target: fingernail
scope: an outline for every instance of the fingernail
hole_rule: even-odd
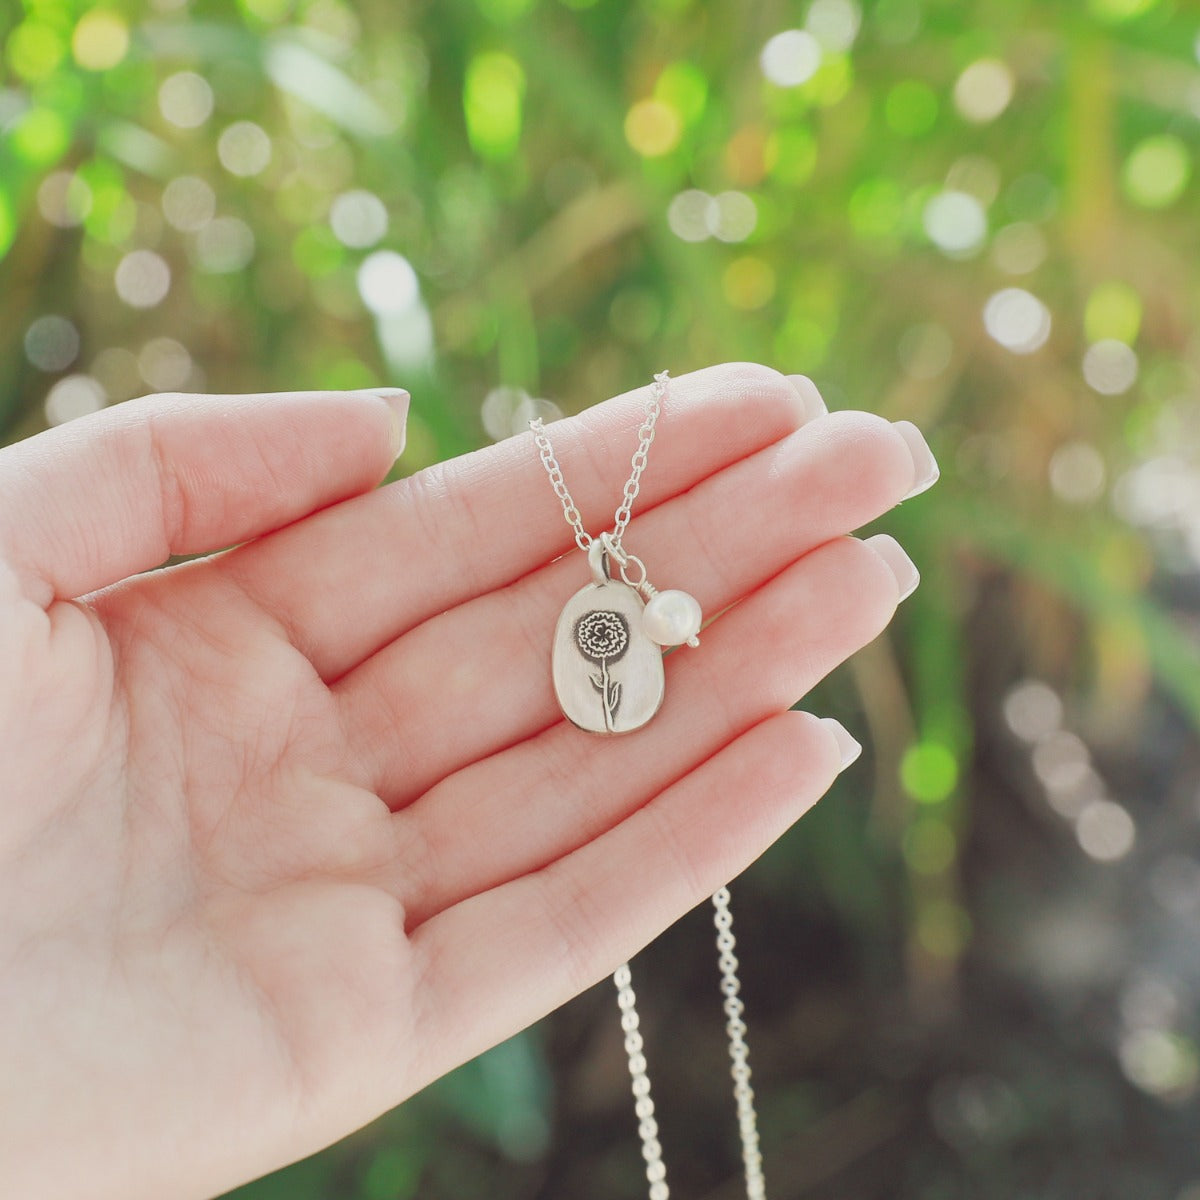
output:
[[[844,770],[860,756],[862,749],[861,745],[846,729],[839,721],[831,717],[820,718],[821,724],[827,728],[836,740],[840,753],[840,770]]]
[[[898,600],[903,600],[915,590],[920,581],[919,571],[910,558],[893,536],[881,533],[865,539],[864,544],[870,546],[887,564],[895,577],[899,591]]]
[[[809,377],[801,374],[793,374],[787,376],[793,387],[799,401],[805,422],[827,413],[828,409],[817,387]]]
[[[390,444],[394,459],[398,457],[404,448],[406,420],[411,399],[409,391],[403,389],[382,387],[370,389],[360,389],[356,394],[373,396],[383,400],[391,410],[392,418],[389,434]]]
[[[908,499],[928,489],[938,480],[940,473],[936,460],[925,438],[916,425],[909,421],[902,420],[894,422],[894,426],[903,438],[907,445],[914,464],[914,485],[902,499]]]

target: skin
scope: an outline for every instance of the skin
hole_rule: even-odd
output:
[[[597,981],[750,863],[828,789],[842,758],[830,726],[787,707],[888,623],[898,598],[896,577],[876,548],[847,534],[896,505],[915,484],[913,456],[893,424],[861,411],[815,416],[813,385],[752,364],[726,364],[675,380],[626,541],[660,586],[688,589],[716,620],[699,648],[669,655],[665,706],[644,730],[607,740],[564,723],[552,698],[549,637],[562,602],[588,579],[567,528],[528,437],[520,437],[375,490],[399,447],[393,409],[374,394],[304,393],[251,397],[156,396],[118,406],[0,451],[0,1165],[0,1195],[129,1199],[210,1196],[330,1144]],[[608,527],[635,441],[645,392],[637,390],[553,426],[555,447],[588,529]],[[208,556],[145,574],[173,554]]]

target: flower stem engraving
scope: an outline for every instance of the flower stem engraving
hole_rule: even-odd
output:
[[[606,731],[613,732],[621,694],[621,682],[610,679],[609,664],[620,659],[629,647],[629,628],[626,618],[621,613],[605,610],[594,610],[581,616],[575,626],[575,641],[581,653],[589,660],[599,664],[600,671],[589,676],[591,683],[600,696],[603,704]]]

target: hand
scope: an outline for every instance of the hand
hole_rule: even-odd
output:
[[[803,420],[819,400],[811,384],[746,364],[707,369],[673,382],[627,540],[662,586],[690,590],[709,614],[741,601],[705,632],[702,647],[668,657],[666,704],[646,729],[611,740],[587,735],[561,720],[550,688],[549,646],[558,609],[589,577],[528,437],[520,437],[372,491],[399,447],[390,404],[369,394],[149,397],[82,419],[0,452],[0,1194],[16,1197],[206,1197],[333,1142],[598,980],[753,860],[826,790],[842,764],[844,732],[787,706],[888,623],[910,566],[891,539],[860,541],[843,535],[889,509],[935,468],[916,431],[858,411]],[[645,392],[633,392],[552,427],[556,451],[589,530],[607,528],[628,471]],[[238,548],[144,575],[171,555],[194,555]]]

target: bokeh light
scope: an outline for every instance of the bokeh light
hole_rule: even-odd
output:
[[[169,224],[182,232],[196,232],[214,218],[216,210],[216,196],[212,187],[204,180],[196,176],[182,175],[170,180],[163,191],[161,202],[164,215]]]
[[[953,752],[948,746],[932,739],[913,743],[904,753],[900,762],[900,780],[907,794],[920,803],[935,804],[947,798],[954,790],[958,777],[958,764]]]
[[[115,400],[123,400],[132,397],[139,389],[142,383],[136,357],[129,349],[123,346],[109,346],[96,353],[90,365],[89,374],[97,381],[108,396]]]
[[[748,238],[753,232],[757,223],[757,209],[752,199],[744,193],[731,190],[720,193],[715,197],[713,206],[707,210],[711,220],[710,231],[713,237],[726,242],[740,242]]]
[[[71,228],[82,224],[92,209],[92,192],[86,181],[76,172],[61,170],[49,173],[38,187],[37,198],[39,211],[46,221],[61,228]]]
[[[1032,750],[1031,759],[1034,771],[1041,783],[1050,791],[1064,791],[1077,787],[1085,779],[1090,768],[1091,757],[1086,745],[1076,734],[1066,730],[1058,730],[1048,734],[1039,740]]]
[[[1090,387],[1104,395],[1119,395],[1128,391],[1137,380],[1139,363],[1135,352],[1122,341],[1107,337],[1088,347],[1083,358],[1082,368],[1084,377]]]
[[[367,248],[379,242],[387,232],[388,222],[387,210],[378,196],[364,189],[355,189],[341,194],[334,199],[330,212],[330,225],[335,235],[344,245],[354,248]]]
[[[1035,743],[1049,737],[1060,729],[1063,716],[1063,706],[1061,698],[1048,684],[1040,680],[1025,680],[1013,686],[1003,699],[1003,716],[1011,731],[1025,741]]]
[[[482,402],[480,413],[483,426],[489,437],[496,441],[528,433],[529,422],[537,416],[548,424],[563,417],[561,409],[549,399],[531,397],[524,389],[509,387],[498,387],[489,391]]]
[[[1173,134],[1157,134],[1145,139],[1136,146],[1124,163],[1122,181],[1126,194],[1134,203],[1146,208],[1164,208],[1178,201],[1189,181],[1192,169],[1190,154],[1184,142]]]
[[[1076,834],[1081,848],[1092,858],[1101,862],[1114,862],[1128,855],[1133,848],[1136,837],[1136,827],[1127,810],[1117,803],[1107,800],[1098,800],[1083,809],[1076,822]]]
[[[171,75],[164,79],[158,90],[158,104],[163,117],[172,124],[182,129],[194,129],[204,124],[212,114],[214,103],[213,91],[208,81],[195,71],[185,70]]]
[[[52,166],[61,160],[70,145],[70,129],[63,115],[53,108],[36,105],[32,105],[21,112],[8,126],[5,131],[8,146],[18,159],[31,166]]]
[[[763,74],[771,83],[784,88],[796,87],[807,82],[814,76],[821,64],[822,56],[821,44],[813,34],[805,30],[791,29],[777,34],[768,40],[760,53],[760,64]]]
[[[924,816],[913,824],[906,833],[903,845],[903,851],[906,859],[913,870],[922,875],[937,875],[947,870],[954,862],[958,847],[953,831],[946,822],[931,816]]]
[[[171,280],[170,267],[162,256],[149,249],[141,249],[130,252],[121,259],[115,271],[114,283],[118,296],[131,307],[142,309],[154,307],[164,300],[170,288]]]
[[[22,80],[33,82],[49,76],[61,63],[67,51],[66,43],[59,29],[31,14],[13,28],[5,45],[5,56],[14,73]]]
[[[717,204],[715,198],[705,191],[692,188],[679,193],[672,199],[667,209],[667,219],[672,232],[684,241],[699,242],[711,236],[718,219]]]
[[[1044,345],[1050,336],[1052,320],[1049,308],[1029,291],[1017,288],[1006,288],[995,293],[987,300],[983,315],[984,324],[988,334],[1004,348],[1018,355],[1032,354]]]
[[[1038,270],[1046,260],[1049,250],[1046,237],[1038,226],[1030,222],[1021,221],[1012,223],[999,229],[993,237],[991,251],[993,260],[999,269],[1008,275],[1024,275]]]
[[[682,132],[682,121],[673,107],[655,98],[645,98],[632,105],[625,119],[625,136],[630,146],[639,154],[646,157],[657,157],[667,154],[677,146]]]
[[[1065,443],[1054,451],[1049,464],[1050,485],[1057,496],[1070,503],[1084,505],[1093,503],[1100,499],[1104,492],[1107,473],[1103,457],[1098,448],[1086,441],[1074,440]]]
[[[399,315],[409,312],[419,300],[419,282],[411,263],[395,251],[383,250],[369,255],[362,263],[358,271],[358,287],[364,303],[373,313],[385,315]]]
[[[985,123],[993,120],[1002,114],[1012,101],[1015,83],[1011,69],[1001,59],[985,58],[975,61],[965,68],[956,81],[953,92],[955,105],[962,116],[973,123]]]
[[[1183,1103],[1195,1093],[1200,1076],[1200,1060],[1193,1042],[1173,1032],[1155,1029],[1139,1029],[1130,1032],[1123,1038],[1120,1048],[1120,1060],[1123,1071],[1131,1083],[1145,1091],[1177,1103]]]
[[[475,150],[486,158],[501,160],[510,157],[519,143],[522,128],[525,76],[523,68],[511,55],[498,51],[486,51],[475,56],[468,65],[464,86],[463,103],[468,135]]]
[[[1002,182],[1000,169],[992,159],[980,154],[973,153],[960,156],[954,160],[946,174],[947,189],[966,193],[978,200],[985,208],[990,207],[998,196]]]
[[[925,206],[923,219],[926,232],[931,240],[938,248],[951,257],[968,257],[978,252],[987,235],[987,218],[983,206],[977,198],[962,191],[946,190],[932,197]]]
[[[1157,4],[1160,0],[1088,0],[1088,6],[1095,15],[1103,20],[1114,23],[1129,21],[1146,13]]]
[[[862,20],[861,10],[855,0],[812,0],[805,21],[805,28],[816,40],[823,49],[838,53],[846,52],[852,47],[858,35]]]
[[[272,152],[271,140],[263,128],[251,120],[241,120],[233,123],[222,132],[217,143],[218,156],[225,169],[237,176],[247,177],[257,175],[266,169],[271,160]]]
[[[59,315],[49,314],[35,319],[25,331],[24,340],[25,354],[30,363],[42,371],[53,372],[63,370],[75,360],[79,352],[81,341],[79,331],[71,321]]]
[[[137,365],[141,376],[149,387],[156,391],[172,391],[184,388],[192,372],[192,358],[186,348],[178,341],[169,337],[156,337],[146,342],[137,355]]]
[[[84,13],[76,25],[72,38],[72,50],[76,63],[88,70],[101,71],[113,68],[124,58],[129,48],[130,40],[129,29],[123,17],[114,11],[102,8],[96,8]]]
[[[1134,288],[1123,282],[1113,280],[1096,285],[1088,296],[1084,312],[1084,327],[1087,338],[1094,344],[1111,338],[1131,346],[1138,337],[1143,315],[1143,307],[1140,295]]]
[[[58,380],[47,393],[44,403],[44,412],[47,425],[56,426],[100,410],[106,402],[106,393],[97,380],[85,374],[72,374]]]
[[[755,311],[765,306],[775,294],[776,276],[774,269],[767,261],[756,255],[745,255],[732,260],[727,266],[722,276],[723,292],[732,307],[746,311]]]
[[[203,225],[195,234],[193,260],[201,271],[216,274],[225,274],[241,271],[253,260],[255,252],[255,239],[253,231],[247,223],[238,217],[227,216],[215,218]]]

